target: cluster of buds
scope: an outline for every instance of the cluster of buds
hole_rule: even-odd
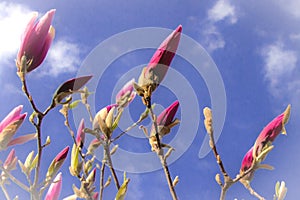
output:
[[[151,105],[151,96],[153,91],[157,88],[164,78],[167,72],[172,60],[175,55],[179,42],[181,34],[182,28],[180,24],[161,44],[154,54],[149,63],[143,70],[139,78],[138,84],[134,83],[134,86],[136,90],[138,95],[142,97],[143,103],[149,108]]]
[[[80,198],[87,199],[97,200],[98,198],[98,192],[94,192],[95,188],[94,184],[95,182],[96,172],[96,168],[92,169],[94,170],[91,170],[86,179],[81,181],[81,185],[80,188],[77,188],[74,184],[73,187],[73,191],[76,197]]]
[[[291,108],[289,104],[288,106],[284,112],[272,120],[261,132],[257,138],[253,147],[247,152],[242,161],[241,167],[240,170],[240,175],[242,175],[243,176],[245,172],[251,168],[252,170],[246,175],[241,179],[241,182],[245,184],[250,184],[248,183],[252,180],[255,170],[256,170],[260,168],[268,169],[272,169],[274,168],[269,165],[265,164],[261,164],[261,163],[266,157],[268,153],[272,150],[274,146],[272,144],[275,139],[280,133],[285,134],[286,134],[285,125],[288,121],[290,114],[290,110]]]

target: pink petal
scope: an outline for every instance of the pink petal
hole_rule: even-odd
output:
[[[17,162],[13,163],[16,157],[15,155],[15,151],[16,150],[12,149],[6,159],[3,165],[3,167],[7,169],[8,167],[13,168],[13,166],[11,166],[12,164],[15,165],[16,163]]]
[[[7,146],[17,145],[26,143],[27,142],[36,138],[36,133],[32,133],[34,134],[29,134],[22,136],[21,136],[10,141]]]
[[[77,145],[83,145],[85,140],[85,135],[84,128],[85,128],[84,124],[84,120],[83,118],[80,122],[77,133],[76,140]]]
[[[44,60],[46,56],[51,45],[55,35],[55,29],[50,27],[49,31],[46,37],[45,38],[44,44],[40,50],[39,54],[38,54],[39,56],[34,58],[31,64],[27,69],[27,72],[29,72],[33,70],[39,66]]]
[[[116,98],[116,102],[118,102],[118,100],[122,99],[122,97],[128,93],[131,94],[133,93],[133,88],[134,90],[133,84],[135,81],[135,79],[132,79],[124,85],[121,90],[117,93]]]
[[[51,184],[46,195],[45,200],[58,200],[59,198],[62,187],[62,174],[61,172],[57,174],[57,175]]]
[[[253,162],[253,146],[245,155],[242,161],[241,167],[240,170],[244,172],[246,171],[252,166]]]
[[[20,64],[20,61],[25,52],[25,47],[28,41],[30,36],[34,30],[34,28],[33,28],[35,24],[36,20],[38,16],[38,13],[36,12],[35,11],[32,15],[32,17],[28,23],[24,32],[21,39],[21,45],[18,53],[17,60],[18,64]]]

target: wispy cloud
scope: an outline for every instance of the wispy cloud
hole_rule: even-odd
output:
[[[201,34],[203,38],[203,42],[209,52],[212,52],[218,49],[224,48],[224,47],[226,43],[223,36],[222,35],[217,26],[217,23],[224,21],[230,24],[231,25],[235,24],[237,21],[236,10],[235,6],[230,3],[229,0],[219,0],[213,5],[211,9],[208,10],[207,14],[207,18],[203,28]]]
[[[300,42],[300,33],[297,34],[293,33],[292,35],[291,33],[289,37],[291,39],[289,40],[296,41]]]
[[[291,91],[300,86],[298,79],[299,71],[296,67],[298,60],[297,56],[297,52],[292,50],[286,49],[281,42],[276,42],[266,46],[262,48],[261,54],[264,60],[264,68],[263,68],[265,79],[268,81],[271,94],[276,97],[279,97],[288,94],[295,94]]]
[[[208,12],[208,19],[213,22],[216,22],[228,19],[231,24],[233,24],[237,22],[237,20],[235,8],[228,0],[219,0]]]
[[[54,42],[51,48],[50,49],[46,59],[46,63],[50,66],[48,67],[43,69],[42,75],[46,75],[47,74],[55,77],[59,75],[59,74],[75,72],[78,67],[80,63],[80,50],[77,44],[68,42],[63,40],[59,40],[59,41]]]
[[[300,18],[300,14],[299,10],[300,0],[279,0],[278,2],[280,7],[284,10],[290,15],[293,17],[298,18]]]

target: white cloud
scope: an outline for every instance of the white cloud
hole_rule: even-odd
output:
[[[225,42],[221,33],[217,30],[216,26],[212,25],[208,25],[202,32],[205,37],[204,42],[208,51],[211,52],[217,49],[224,48],[225,44]]]
[[[1,9],[0,18],[0,28],[1,32],[0,43],[0,64],[7,64],[8,61],[16,55],[20,44],[21,35],[27,24],[29,20],[31,15],[30,16],[31,11],[24,5],[5,2],[0,2],[0,11]],[[11,64],[14,66],[14,63]]]
[[[300,18],[300,14],[299,10],[300,4],[300,0],[282,0],[278,1],[280,7],[293,17],[298,18]]]
[[[58,40],[60,41],[54,41],[54,42],[49,51],[46,59],[46,63],[50,66],[43,68],[42,76],[47,74],[55,77],[56,76],[63,73],[70,73],[75,72],[80,64],[80,50],[77,44],[72,43],[62,40]]]
[[[225,0],[219,0],[208,12],[208,19],[214,22],[217,22],[222,20],[229,19],[229,21],[232,25],[233,24],[237,22],[236,12],[235,11],[235,7],[232,5],[231,5],[229,1]]]
[[[218,49],[224,48],[224,47],[226,43],[222,35],[218,29],[217,27],[217,23],[223,21],[229,22],[231,25],[236,23],[237,21],[236,11],[235,6],[234,6],[227,0],[220,0],[216,2],[212,8],[208,10],[207,15],[207,20],[204,26],[202,33],[204,39],[203,40],[205,46],[209,52],[212,52]]]
[[[264,67],[265,79],[269,82],[270,90],[271,94],[276,97],[287,95],[292,95],[292,91],[296,86],[299,86],[298,75],[299,72],[296,67],[298,59],[296,51],[289,50],[285,49],[283,43],[277,42],[266,46],[262,49],[261,53],[263,57],[265,63]]]

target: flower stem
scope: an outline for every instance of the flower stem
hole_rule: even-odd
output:
[[[159,155],[160,160],[163,167],[164,171],[168,184],[170,192],[171,195],[173,200],[177,200],[178,199],[177,196],[175,189],[173,185],[173,183],[168,167],[165,156],[163,155]]]
[[[104,151],[104,158],[110,170],[115,183],[117,189],[119,190],[120,186],[120,184],[117,177],[115,170],[114,170],[112,162],[109,148],[110,144],[110,142],[106,141],[105,141],[103,145]]]
[[[99,196],[99,200],[102,200],[103,198],[104,183],[104,178],[105,166],[105,162],[102,161],[102,163],[100,175],[100,187]]]
[[[9,179],[21,188],[26,191],[29,192],[30,190],[26,185],[21,182],[11,174],[6,169],[1,166],[0,167],[0,168],[5,174],[6,175],[10,178]]]
[[[154,113],[151,104],[151,99],[149,99],[147,103],[148,103],[148,108],[150,111],[151,118],[155,129],[155,138],[156,136],[158,150],[156,151],[157,155],[159,158],[161,163],[164,170],[165,175],[168,183],[169,189],[171,195],[173,200],[177,200],[178,199],[177,196],[170,173],[169,168],[168,170],[168,165],[166,161],[166,157],[164,156],[164,152],[162,148],[158,131],[158,127],[155,114]]]
[[[6,199],[9,200],[10,200],[9,194],[8,193],[4,184],[0,184],[0,186],[3,192]]]

